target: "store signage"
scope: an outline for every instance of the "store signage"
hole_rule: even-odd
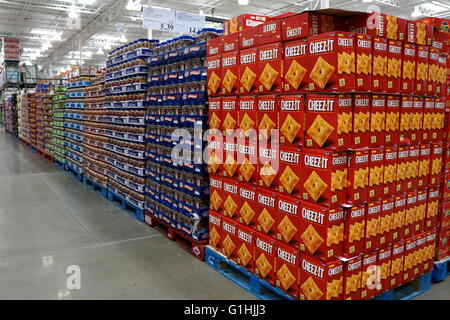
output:
[[[151,7],[144,7],[143,12],[143,27],[147,29],[186,34],[194,33],[205,27],[205,16],[201,15],[167,9]]]

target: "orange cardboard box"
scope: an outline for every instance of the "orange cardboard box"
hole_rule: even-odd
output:
[[[281,288],[288,294],[296,298],[300,297],[299,296],[299,279],[301,272],[299,272],[299,265],[300,255],[297,249],[291,247],[280,243],[277,244],[276,265],[275,263],[276,269],[275,282],[276,286]]]

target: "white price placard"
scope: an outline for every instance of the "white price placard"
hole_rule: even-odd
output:
[[[144,7],[143,14],[143,27],[147,29],[153,30],[170,31],[175,32],[175,11],[168,9],[164,9],[149,7]]]
[[[200,30],[205,27],[205,16],[203,15],[184,12],[180,11],[175,11],[175,32],[179,33],[188,34],[192,34],[196,33]]]

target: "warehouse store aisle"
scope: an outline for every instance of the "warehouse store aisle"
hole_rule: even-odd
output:
[[[0,299],[253,299],[254,297],[221,276],[151,228],[138,221],[37,154],[4,131],[0,125]],[[71,274],[66,273],[71,265],[81,270],[81,289],[68,290],[67,283]]]

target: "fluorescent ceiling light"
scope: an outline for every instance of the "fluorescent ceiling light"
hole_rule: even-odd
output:
[[[106,50],[111,50],[111,45],[108,43],[106,43],[104,47]]]
[[[95,0],[78,0],[79,3],[85,5],[91,5],[95,3],[97,1]]]
[[[416,18],[422,16],[422,13],[419,7],[420,6],[415,6],[413,12],[411,13],[411,17],[414,18]]]
[[[449,7],[448,6],[444,6],[441,4],[436,4],[436,2],[428,2],[424,3],[419,5],[419,6],[424,9],[434,13],[438,13],[440,12],[447,11]]]
[[[104,53],[103,49],[100,47],[97,52],[98,55],[103,55]]]
[[[78,18],[78,14],[77,9],[75,6],[71,6],[68,12],[68,17],[71,18],[75,19]]]
[[[128,1],[125,8],[130,11],[139,11],[141,8],[141,0],[128,0]]]
[[[362,0],[363,3],[369,3],[373,2],[373,0]]]
[[[125,35],[126,34],[122,34],[121,38],[120,36],[120,41],[123,42],[127,42],[128,41]]]
[[[238,4],[241,5],[243,5],[244,6],[249,4],[249,0],[238,0]]]
[[[63,31],[59,32],[55,30],[53,30],[41,29],[35,28],[31,30],[31,33],[35,34],[44,35],[55,36],[57,35],[62,36]]]
[[[70,63],[72,65],[76,65],[76,61],[75,60],[71,60]]]
[[[434,4],[440,6],[445,7],[450,9],[450,5],[449,4],[445,4],[441,2],[435,1],[430,1]]]

